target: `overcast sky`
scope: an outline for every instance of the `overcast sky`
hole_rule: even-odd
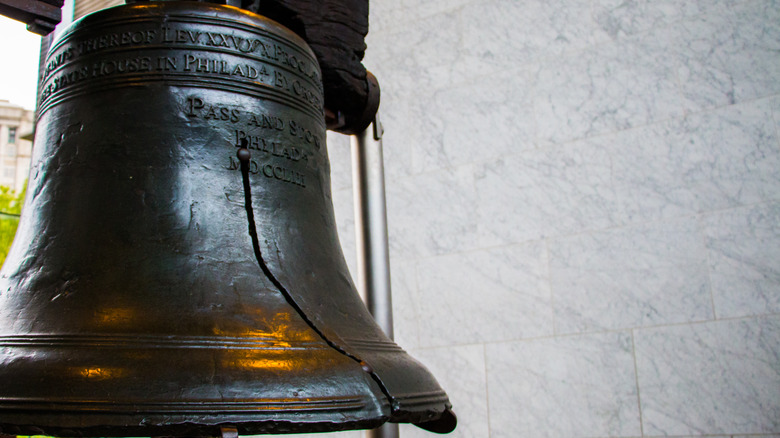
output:
[[[27,31],[24,23],[12,20],[0,15],[0,100],[8,100],[29,109],[34,109],[36,93],[38,65],[40,46],[40,36]]]

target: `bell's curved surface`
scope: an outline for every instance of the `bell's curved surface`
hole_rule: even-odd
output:
[[[218,435],[221,426],[233,425],[243,434],[372,428],[386,421],[411,422],[441,433],[455,428],[448,399],[431,374],[382,333],[358,298],[340,251],[331,201],[320,73],[312,52],[300,38],[271,20],[234,8],[200,3],[162,2],[128,5],[97,12],[75,23],[53,46],[44,66],[35,147],[26,203],[17,236],[0,277],[0,432],[7,434],[80,436]]]

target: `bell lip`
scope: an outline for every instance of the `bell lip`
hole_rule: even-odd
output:
[[[18,425],[6,423],[0,423],[0,437],[25,436],[33,436],[40,435],[56,437],[176,437],[220,437],[222,428],[235,428],[240,435],[282,434],[295,433],[317,433],[372,429],[379,427],[387,421],[387,416],[348,422],[297,422],[276,420],[272,421],[235,422],[225,421],[208,423],[186,422],[175,424],[153,425],[118,426],[108,425],[104,426],[74,427],[42,427],[31,425]]]
[[[412,423],[416,426],[427,431],[442,434],[447,434],[455,430],[457,423],[457,417],[450,407],[447,407],[438,419],[430,421]]]

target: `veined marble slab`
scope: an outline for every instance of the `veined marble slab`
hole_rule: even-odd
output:
[[[337,190],[332,193],[337,230],[340,243],[348,268],[353,278],[357,275],[357,253],[353,203],[353,193],[351,188],[345,189]]]
[[[551,335],[553,331],[546,249],[542,241],[527,244],[481,250],[419,260],[416,264],[419,292],[413,296],[420,318],[420,342],[422,346],[442,346],[518,339]]]
[[[477,210],[480,242],[484,246],[562,236],[649,221],[673,218],[780,198],[780,148],[771,105],[774,101],[764,99],[689,116],[684,119],[664,122],[571,143],[531,150],[475,165],[476,192],[479,203]]]
[[[700,2],[700,8],[709,12],[684,22],[669,31],[670,37],[679,44],[669,46],[670,54],[679,60],[679,77],[687,109],[694,111],[769,96],[780,92],[780,43],[780,8],[774,0],[755,0],[738,2]]]
[[[468,166],[454,169],[409,176],[402,178],[387,178],[386,183],[388,221],[391,257],[400,257],[405,259],[449,253],[476,247],[476,212],[473,207],[476,203],[473,180],[473,170]]]
[[[780,203],[774,202],[709,214],[705,216],[703,221],[709,258],[709,266],[716,314],[720,317],[729,317],[775,313],[780,313]]]
[[[410,122],[410,126],[416,126],[426,130],[439,132],[428,136],[428,141],[414,148],[414,172],[421,172],[500,157],[535,148],[536,134],[529,71],[519,70],[499,74],[476,77],[466,87],[462,84],[437,91],[425,111],[425,124]]]
[[[420,336],[419,321],[422,319],[418,312],[414,297],[419,293],[415,272],[415,267],[413,263],[396,259],[391,261],[391,280],[394,339],[397,344],[406,349],[412,349],[420,346]],[[421,293],[434,294],[437,291],[425,291]]]
[[[665,47],[671,43],[668,35],[662,33],[652,38],[635,37],[597,46],[565,56],[556,57],[541,63],[535,75],[534,101],[540,141],[544,142],[559,143],[617,131],[682,116],[684,112],[677,76],[675,59],[670,55]]]
[[[769,317],[721,321],[669,327],[641,329],[635,331],[636,360],[642,412],[643,430],[646,435],[687,435],[780,433],[780,322],[780,315]]]
[[[637,436],[641,435],[631,335],[625,332],[555,338],[486,345],[491,438],[544,437],[576,437]]]
[[[555,314],[556,334],[561,334],[707,320],[714,317],[707,268],[707,257],[699,225],[694,217],[672,221],[657,222],[596,233],[583,234],[550,241],[550,274]]]
[[[595,0],[593,4],[593,15],[600,28],[614,38],[621,38],[637,34],[668,25],[679,21],[686,17],[694,16],[699,13],[700,9],[696,1],[662,0],[635,0],[631,1],[619,0]]]
[[[558,57],[564,53],[584,48],[608,39],[607,35],[599,29],[592,17],[590,0],[533,0],[520,2],[509,0],[476,1],[462,8],[463,39],[459,69],[468,75],[491,73],[526,66],[543,58]]]
[[[485,362],[484,347],[480,345],[467,345],[432,349],[416,350],[409,351],[411,355],[425,365],[437,379],[448,395],[458,418],[458,425],[455,431],[448,435],[442,436],[457,438],[489,437],[488,414],[485,374]],[[400,434],[403,438],[432,438],[436,435],[411,425],[401,425]]]

